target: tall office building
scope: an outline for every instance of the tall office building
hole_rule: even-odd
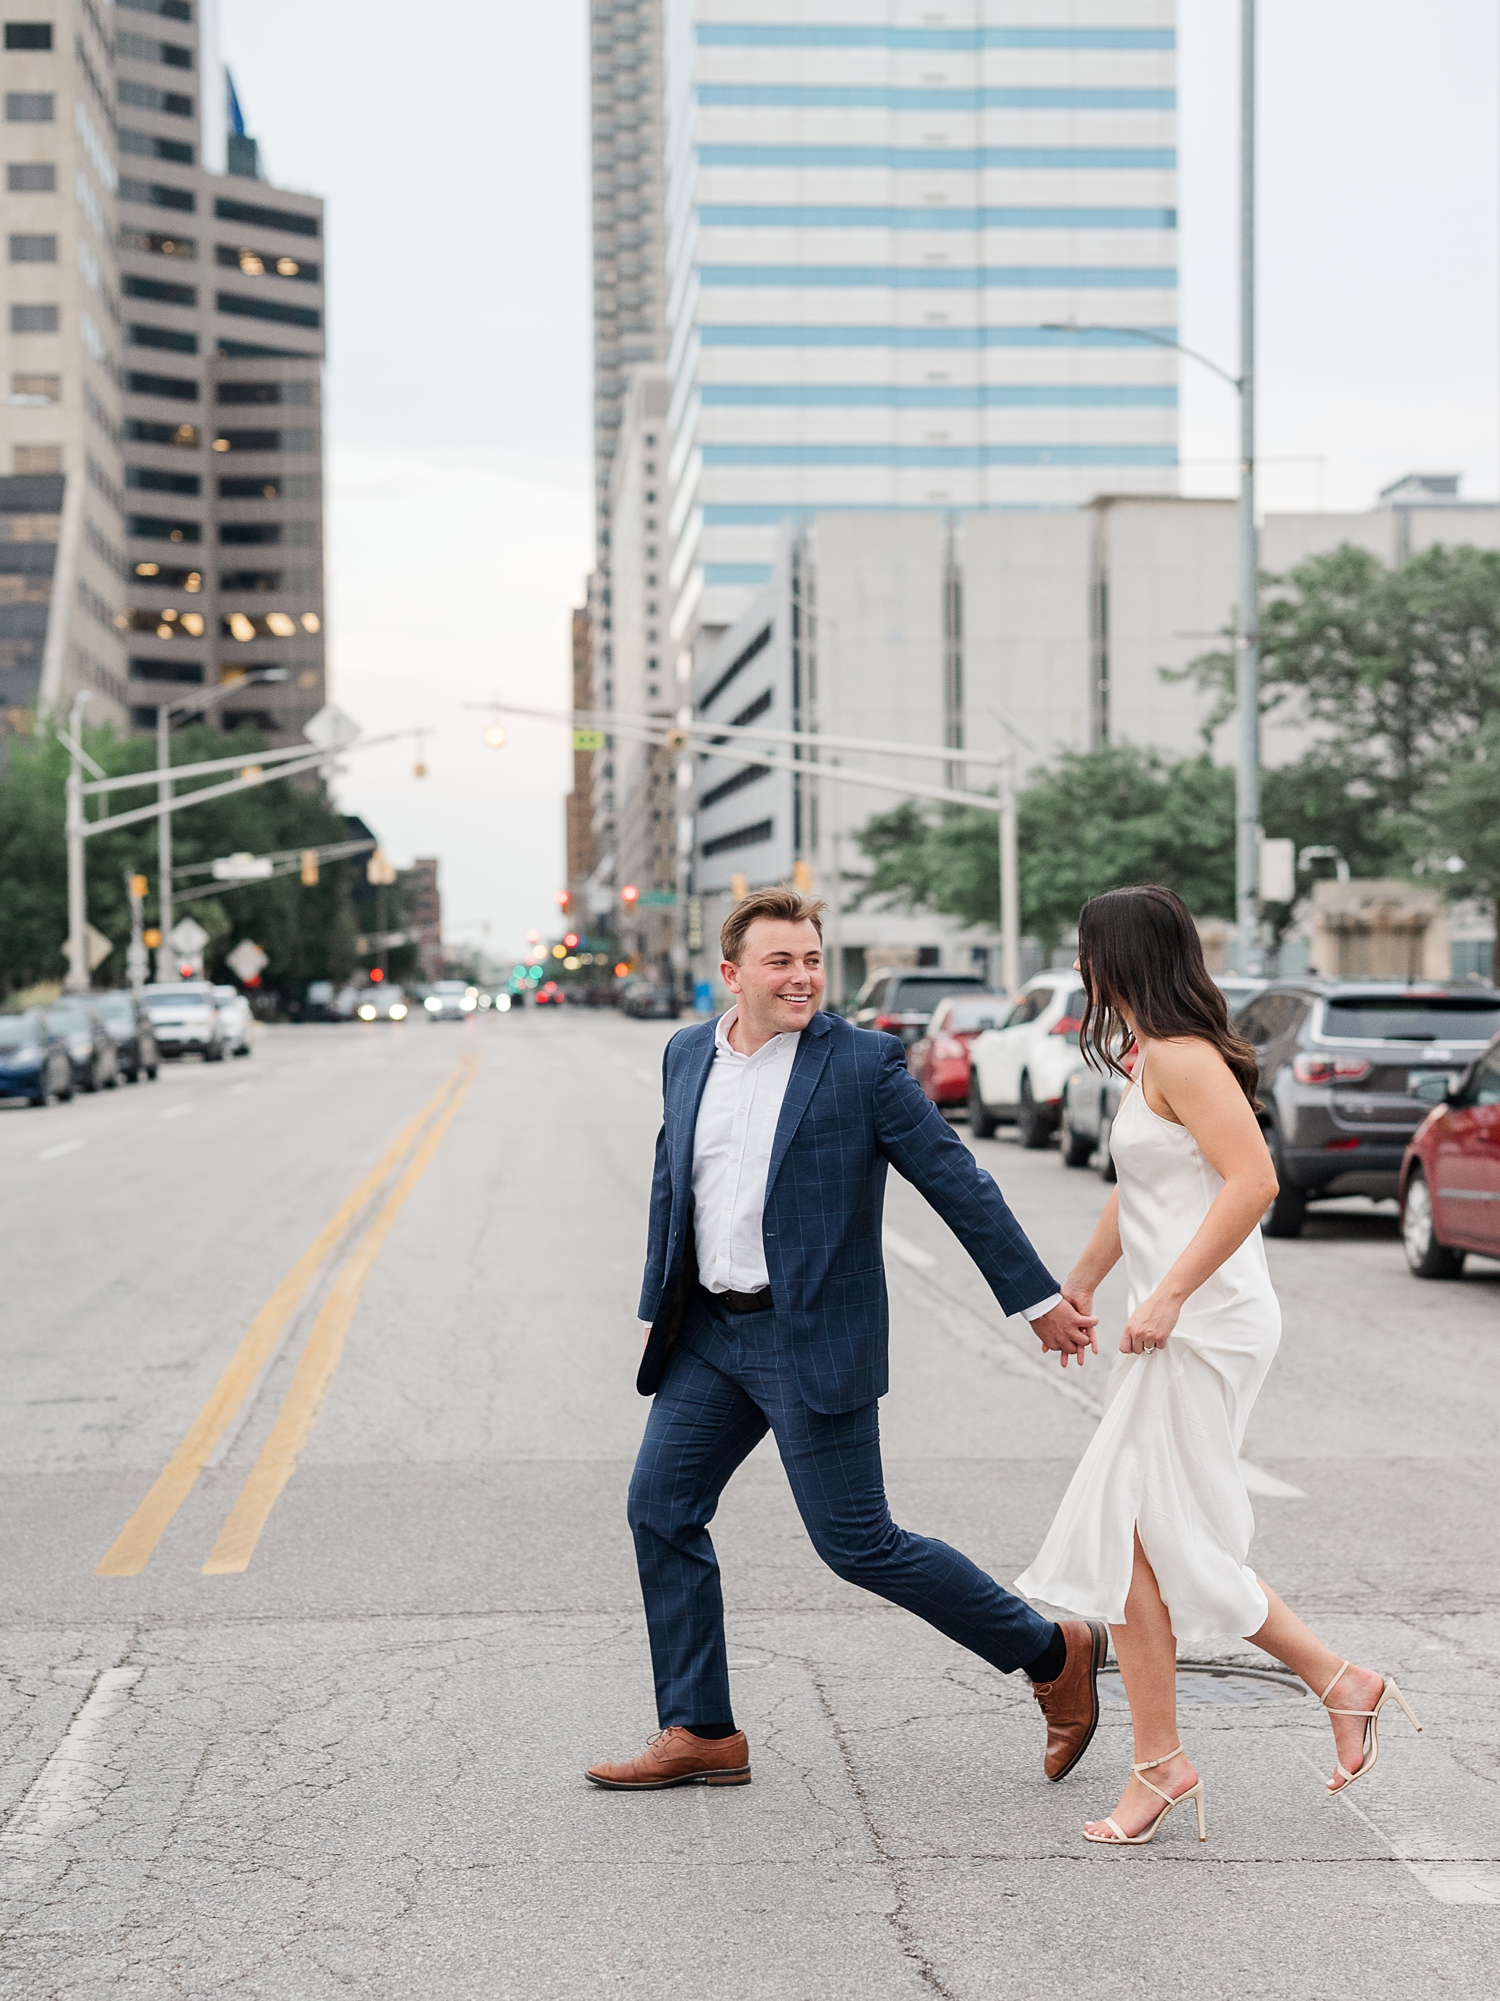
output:
[[[36,710],[63,707],[80,686],[96,697],[89,718],[151,726],[160,702],[273,667],[279,676],[219,705],[224,721],[252,718],[276,737],[293,735],[324,699],[320,384],[323,347],[323,207],[316,197],[269,188],[255,146],[231,103],[225,174],[218,167],[225,76],[203,39],[198,0],[55,0],[45,20],[5,22],[7,308],[0,541],[0,705],[17,728]]]
[[[1084,11],[1056,0],[779,0],[664,0],[668,253],[674,453],[674,638],[681,644],[732,624],[770,573],[781,524],[819,510],[1077,507],[1101,491],[1158,494],[1176,491],[1175,355],[1128,330],[1171,333],[1175,319],[1174,0],[1096,0]]]

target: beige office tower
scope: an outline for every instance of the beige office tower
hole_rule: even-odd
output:
[[[81,690],[89,695],[88,721],[124,723],[127,709],[125,650],[120,624],[124,591],[121,523],[122,475],[116,378],[121,356],[114,214],[113,56],[108,36],[115,9],[85,0],[17,0],[5,9],[3,67],[5,301],[0,328],[0,713],[0,734],[29,732],[37,711],[65,710]]]
[[[603,710],[624,706],[615,681],[621,588],[628,603],[645,605],[644,577],[626,580],[619,574],[622,563],[644,561],[643,544],[626,552],[618,543],[613,515],[615,464],[633,371],[660,365],[666,360],[665,231],[662,101],[662,0],[593,0],[590,8],[595,405],[596,570],[589,592],[591,706]],[[633,781],[620,763],[619,740],[593,759],[593,840],[598,859],[588,897],[593,917],[622,911],[614,892],[629,880],[619,869],[620,809],[636,823],[652,809],[623,789]],[[644,643],[644,632],[627,639],[627,651]]]

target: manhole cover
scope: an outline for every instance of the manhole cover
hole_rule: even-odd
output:
[[[1209,1666],[1180,1663],[1177,1676],[1177,1697],[1180,1705],[1201,1704],[1228,1706],[1285,1701],[1307,1695],[1305,1685],[1290,1675],[1271,1670]],[[1128,1707],[1128,1700],[1118,1668],[1113,1666],[1101,1670],[1098,1687],[1102,1706]]]

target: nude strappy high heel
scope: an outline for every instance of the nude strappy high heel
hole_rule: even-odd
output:
[[[1173,1807],[1182,1801],[1190,1799],[1196,1803],[1199,1841],[1206,1841],[1206,1824],[1203,1782],[1201,1778],[1181,1794],[1173,1796],[1142,1776],[1183,1752],[1180,1743],[1174,1750],[1157,1759],[1132,1765],[1132,1775],[1141,1778],[1141,1783],[1165,1803],[1161,1810],[1147,1828],[1134,1836],[1125,1834],[1111,1815],[1102,1824],[1113,1831],[1112,1837],[1083,1831],[1085,1840],[1103,1845],[1144,1845],[1152,1841]]]
[[[1379,1756],[1378,1719],[1387,1701],[1393,1697],[1419,1734],[1423,1729],[1393,1678],[1383,1678],[1381,1694],[1371,1711],[1356,1711],[1329,1705],[1328,1698],[1352,1663],[1345,1661],[1319,1699],[1329,1714],[1366,1718],[1365,1755],[1357,1772],[1349,1772],[1340,1761],[1335,1765],[1340,1784],[1331,1779],[1325,1783],[1328,1791],[1334,1794],[1340,1793],[1375,1768]]]

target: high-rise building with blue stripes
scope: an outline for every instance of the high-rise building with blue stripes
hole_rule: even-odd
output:
[[[1175,41],[1171,0],[671,0],[664,0],[668,322],[673,438],[674,640],[730,625],[769,574],[783,524],[815,510],[1073,508],[1100,493],[1176,492],[1176,355],[1148,337],[1175,333]]]

